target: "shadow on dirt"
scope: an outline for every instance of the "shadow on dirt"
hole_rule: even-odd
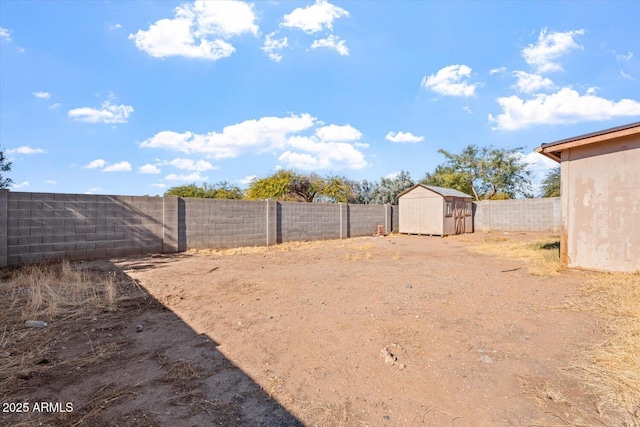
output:
[[[110,275],[117,279],[119,299],[115,311],[104,310],[73,318],[55,319],[45,329],[27,330],[23,324],[10,325],[8,316],[0,316],[0,330],[7,328],[25,328],[23,342],[0,354],[2,366],[22,357],[30,345],[42,346],[43,354],[17,376],[0,375],[0,380],[5,387],[0,390],[2,402],[30,402],[29,410],[24,413],[0,413],[0,425],[39,425],[70,426],[74,425],[163,426],[223,425],[228,426],[301,426],[300,421],[264,391],[262,387],[229,360],[217,349],[218,344],[203,334],[199,334],[149,294],[142,286],[127,275],[126,270],[151,268],[143,259],[129,258],[122,268],[109,261],[82,262],[75,264],[98,274]],[[0,313],[5,313],[11,302],[5,297],[0,303]],[[162,256],[163,262],[170,263],[186,255]]]

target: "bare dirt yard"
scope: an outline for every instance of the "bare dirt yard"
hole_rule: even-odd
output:
[[[606,316],[580,309],[586,298],[599,301],[599,293],[585,294],[585,285],[601,273],[558,270],[556,237],[534,234],[478,233],[450,238],[399,236],[285,244],[273,247],[194,252],[71,264],[66,274],[82,271],[95,286],[74,304],[68,298],[47,304],[47,291],[36,291],[20,281],[22,269],[4,269],[0,291],[0,391],[3,407],[1,425],[98,425],[129,426],[182,425],[347,426],[632,426],[640,424],[640,402],[629,393],[624,407],[610,403],[629,392],[596,388],[608,380],[587,357],[611,342],[616,329],[606,325]],[[36,318],[50,323],[45,328],[25,328],[24,321]],[[525,247],[543,254],[538,261],[528,259]],[[43,411],[41,403],[60,402],[59,407]],[[29,409],[17,414],[19,403],[29,402]],[[631,386],[638,378],[631,367]],[[73,411],[60,410],[71,402]]]

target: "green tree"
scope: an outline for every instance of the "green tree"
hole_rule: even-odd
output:
[[[473,192],[469,173],[456,171],[456,170],[449,166],[442,165],[438,165],[433,173],[426,173],[424,178],[419,182],[426,185],[457,189],[467,194],[472,194]]]
[[[362,182],[354,181],[350,181],[349,184],[351,188],[351,193],[352,195],[349,201],[350,203],[359,204],[372,204],[376,194],[377,194],[379,187],[379,183],[372,181],[363,180]]]
[[[2,174],[11,171],[11,167],[12,163],[7,160],[4,155],[4,152],[0,150],[0,189],[8,188],[14,181],[10,178]]]
[[[511,148],[478,147],[474,145],[467,145],[460,154],[453,154],[441,148],[438,152],[445,156],[446,160],[444,164],[438,166],[432,174],[428,173],[421,182],[431,185],[439,185],[454,188],[473,195],[476,200],[499,198],[513,198],[519,195],[531,198],[531,174],[522,154],[522,148]]]
[[[372,203],[379,204],[387,204],[398,205],[398,197],[401,192],[415,184],[408,171],[400,171],[397,175],[391,178],[381,178],[379,186],[376,187],[373,193]]]
[[[321,192],[322,194],[323,201],[338,203],[344,203],[353,202],[354,198],[354,195],[352,187],[352,182],[344,177],[336,176],[330,176],[325,178],[324,179],[324,184]]]
[[[165,193],[165,195],[172,195],[187,198],[187,197],[196,198],[207,198],[230,199],[242,199],[243,195],[242,191],[239,187],[232,185],[225,181],[214,184],[205,183],[201,186],[199,186],[194,183],[170,188]]]
[[[415,184],[409,173],[405,171],[401,171],[393,177],[381,177],[380,182],[363,180],[362,182],[349,182],[352,194],[349,200],[351,203],[362,204],[391,204],[396,205],[398,202],[398,197],[400,193]]]
[[[540,197],[559,197],[561,194],[561,168],[558,166],[547,172],[541,184],[541,190]]]
[[[245,192],[246,197],[253,200],[272,199],[287,201],[314,202],[348,202],[352,196],[352,189],[347,178],[336,176],[323,177],[315,173],[303,174],[290,170],[283,169],[263,178],[254,178]]]

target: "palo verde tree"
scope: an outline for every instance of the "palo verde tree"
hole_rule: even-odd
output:
[[[454,188],[473,195],[476,200],[499,198],[514,198],[518,195],[531,198],[531,174],[522,154],[522,148],[510,148],[478,147],[474,145],[467,145],[460,154],[453,154],[441,148],[438,152],[445,156],[446,160],[444,164],[437,166],[433,173],[427,174],[421,182],[427,185],[438,185]]]
[[[214,184],[203,183],[201,187],[194,183],[170,188],[165,193],[165,195],[172,195],[187,198],[187,197],[196,198],[207,198],[230,199],[242,199],[243,195],[242,191],[239,187],[232,185],[225,181]]]
[[[5,173],[10,172],[12,163],[7,160],[4,155],[4,151],[0,150],[0,189],[8,188],[13,182],[13,180],[5,175]]]
[[[540,197],[559,197],[561,193],[561,168],[558,166],[548,171],[543,180],[541,184],[541,188]]]
[[[270,199],[289,201],[312,202],[316,201],[333,202],[348,202],[352,192],[349,183],[345,178],[337,176],[322,177],[316,173],[303,174],[290,170],[281,169],[271,175],[261,178],[254,178],[245,192],[246,198],[255,200]]]

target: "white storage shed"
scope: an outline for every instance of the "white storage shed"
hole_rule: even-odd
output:
[[[437,235],[442,236],[467,233],[473,232],[472,205],[472,196],[454,189],[416,184],[399,195],[399,232],[404,234]]]

